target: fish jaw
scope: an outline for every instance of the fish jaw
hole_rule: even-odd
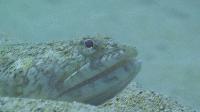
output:
[[[82,102],[88,103],[94,105],[99,105],[112,98],[126,87],[133,79],[139,71],[141,67],[141,62],[137,60],[130,60],[132,61],[126,64],[128,65],[122,66],[120,67],[108,74],[106,74],[110,76],[104,77],[103,77],[96,82],[98,84],[99,82],[99,88],[101,88],[101,86],[105,86],[103,90],[100,91],[102,92],[97,93],[96,91],[96,95],[91,96],[87,98],[84,98]],[[132,70],[128,70],[129,66]],[[105,84],[100,84],[103,83]],[[91,91],[92,93],[92,90]]]

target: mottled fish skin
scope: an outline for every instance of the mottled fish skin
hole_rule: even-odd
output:
[[[137,53],[136,48],[123,45],[120,45],[112,40],[111,38],[105,37],[88,37],[70,41],[66,41],[43,43],[31,44],[31,43],[0,45],[0,96],[19,97],[41,99],[63,100],[66,101],[77,101],[91,104],[96,105],[100,104],[113,97],[125,87],[136,75],[140,69],[140,62],[136,59]],[[92,40],[94,45],[89,48],[83,43],[88,40]]]

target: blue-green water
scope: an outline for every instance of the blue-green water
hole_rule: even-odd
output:
[[[130,45],[136,46],[139,51],[139,56],[143,61],[143,67],[140,73],[136,79],[140,86],[146,89],[154,90],[165,95],[170,96],[184,104],[188,105],[200,110],[200,55],[199,51],[200,43],[200,0],[119,0],[108,0],[104,1],[100,0],[34,0],[0,0],[0,36],[8,38],[12,40],[33,42],[38,41],[67,40],[71,38],[75,38],[83,36],[100,34],[108,36],[111,36],[117,40]]]

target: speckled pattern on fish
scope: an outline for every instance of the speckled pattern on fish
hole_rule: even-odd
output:
[[[136,48],[128,46],[119,44],[115,42],[110,38],[106,37],[102,38],[98,37],[89,37],[75,40],[33,44],[35,43],[13,44],[4,45],[0,46],[0,96],[21,97],[25,98],[48,99],[56,100],[73,101],[77,101],[96,105],[100,104],[113,97],[119,92],[135,77],[138,72],[140,68],[140,62],[136,59],[137,53]]]

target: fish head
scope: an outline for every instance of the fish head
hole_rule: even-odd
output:
[[[139,71],[141,67],[141,62],[137,58],[137,51],[135,47],[120,44],[107,37],[98,38],[96,37],[87,37],[80,40],[77,44],[78,53],[83,57],[86,63],[64,80],[64,85],[65,89],[59,96],[60,99],[67,99],[71,101],[77,101],[86,103],[94,105],[98,105],[113,97],[118,93],[125,88],[127,84],[129,84]]]

